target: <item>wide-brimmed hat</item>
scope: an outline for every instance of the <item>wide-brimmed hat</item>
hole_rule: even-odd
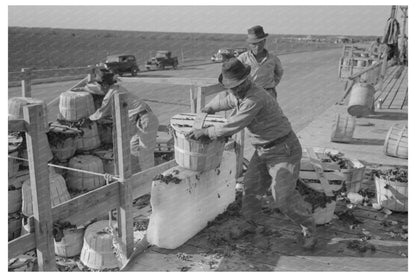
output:
[[[268,35],[268,33],[264,33],[263,27],[259,25],[255,25],[257,26],[254,26],[249,29],[248,30],[248,35],[247,42],[250,43],[256,43],[265,39]]]
[[[239,85],[245,81],[248,77],[250,73],[251,69],[252,68],[248,65],[243,64],[241,61],[235,58],[232,58],[222,64],[222,72],[219,76],[218,80],[220,84],[221,84],[226,88],[233,88]]]

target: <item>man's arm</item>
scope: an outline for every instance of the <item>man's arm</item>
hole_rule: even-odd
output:
[[[204,110],[209,110],[215,113],[216,112],[228,110],[232,109],[236,107],[236,100],[234,96],[225,91],[217,94],[204,108]]]
[[[280,82],[283,75],[284,70],[283,69],[280,59],[277,57],[275,57],[275,62],[274,77],[275,85],[278,85]]]
[[[206,129],[207,134],[211,139],[215,139],[219,137],[225,137],[230,136],[238,132],[250,124],[258,113],[262,108],[262,104],[249,99],[247,99],[241,106],[237,114],[229,118],[227,123],[210,127]]]

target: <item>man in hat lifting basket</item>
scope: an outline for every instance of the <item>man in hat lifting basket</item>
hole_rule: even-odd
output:
[[[202,112],[213,113],[236,108],[235,114],[230,117],[226,123],[202,129],[192,129],[187,137],[196,139],[206,136],[212,139],[230,136],[247,127],[249,135],[255,149],[244,178],[245,191],[243,196],[242,209],[242,215],[249,224],[256,226],[254,219],[261,210],[261,202],[256,196],[265,194],[270,187],[275,202],[278,208],[302,228],[304,248],[309,249],[313,248],[317,241],[315,234],[316,229],[314,219],[302,197],[295,188],[299,176],[300,162],[302,154],[302,149],[298,139],[293,131],[290,123],[282,111],[277,101],[273,100],[272,96],[253,82],[250,76],[250,66],[242,64],[237,58],[233,58],[223,64],[219,81],[227,90],[227,94],[220,94],[202,109]]]
[[[283,75],[283,70],[281,62],[279,58],[269,52],[265,48],[266,39],[268,35],[264,31],[262,26],[257,25],[248,29],[248,34],[247,41],[249,45],[249,50],[238,56],[238,59],[245,64],[250,65],[251,69],[250,74],[255,84],[263,88],[276,99],[277,96],[276,87],[279,83]]]
[[[112,120],[111,102],[115,94],[120,92],[127,93],[128,97],[128,113],[130,125],[130,134],[131,138],[130,143],[132,174],[154,166],[154,150],[156,146],[156,140],[159,123],[158,119],[151,109],[148,104],[141,100],[135,95],[129,92],[124,88],[118,84],[113,73],[106,69],[100,69],[96,76],[97,83],[100,84],[101,90],[104,96],[101,106],[89,118],[94,121],[101,120]]]

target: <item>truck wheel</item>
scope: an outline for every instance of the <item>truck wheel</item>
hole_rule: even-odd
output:
[[[131,75],[133,76],[137,76],[137,69],[133,68],[131,71]]]
[[[159,64],[159,66],[158,66],[160,70],[164,70],[165,68],[164,64]]]
[[[178,63],[174,63],[173,65],[173,69],[177,69],[178,67]]]

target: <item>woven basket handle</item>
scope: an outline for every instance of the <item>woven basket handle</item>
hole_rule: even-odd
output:
[[[195,118],[193,126],[193,129],[202,129],[204,122],[208,114],[206,113],[198,113]]]

